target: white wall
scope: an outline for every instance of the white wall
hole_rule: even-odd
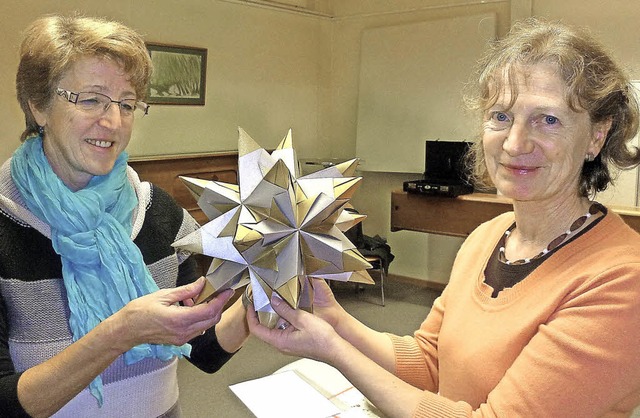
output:
[[[484,13],[477,15],[446,18],[415,23],[369,28],[363,31],[361,39],[356,146],[356,153],[361,159],[361,168],[367,171],[413,173],[422,174],[425,170],[425,157],[423,152],[425,141],[441,139],[452,141],[473,140],[478,130],[477,118],[465,116],[462,90],[470,77],[470,71],[485,49],[488,41],[496,38],[496,17],[494,13]]]
[[[33,19],[41,14],[78,12],[117,19],[141,32],[147,41],[208,48],[206,106],[181,106],[153,105],[149,116],[137,123],[129,151],[133,155],[173,154],[237,149],[237,126],[241,126],[263,145],[270,148],[276,146],[290,127],[294,129],[294,141],[300,155],[326,155],[325,148],[318,141],[318,102],[319,86],[329,50],[323,26],[330,23],[326,20],[219,1],[192,1],[170,0],[141,1],[119,0],[68,0],[64,1],[4,0],[0,5],[2,44],[0,48],[0,80],[4,88],[0,90],[0,112],[3,116],[0,160],[4,161],[19,144],[18,138],[24,126],[23,117],[15,98],[15,73],[18,61],[17,52],[21,30]]]
[[[319,3],[323,13],[334,13],[336,17],[330,19],[248,6],[217,0],[157,0],[153,1],[121,0],[3,0],[0,4],[2,42],[0,46],[0,114],[2,118],[0,160],[7,159],[18,145],[18,138],[23,126],[23,118],[15,99],[15,73],[20,32],[32,19],[43,13],[79,11],[118,19],[142,32],[149,41],[205,47],[209,49],[206,107],[153,106],[151,116],[137,127],[129,151],[134,155],[166,154],[235,149],[237,145],[236,126],[240,125],[266,147],[275,147],[290,126],[294,129],[294,144],[300,158],[348,158],[355,156],[360,62],[360,38],[365,29],[485,13],[496,13],[498,36],[506,33],[511,23],[511,15],[521,17],[533,13],[591,27],[629,70],[632,78],[640,79],[640,47],[636,27],[640,17],[640,2],[624,0],[498,0],[490,1],[470,0],[339,0]],[[364,181],[353,202],[360,211],[369,215],[364,224],[365,234],[386,236],[397,258],[391,266],[391,273],[444,283],[461,239],[410,232],[389,232],[390,192],[416,176],[390,173],[363,173]]]
[[[363,186],[353,200],[361,212],[370,214],[364,225],[364,232],[370,235],[378,234],[387,238],[397,258],[391,266],[391,273],[438,282],[446,282],[460,239],[404,231],[390,232],[389,222],[390,212],[390,191],[400,189],[404,180],[411,179],[409,175],[364,172]],[[640,1],[615,0],[604,2],[600,0],[514,0],[487,4],[483,7],[496,9],[498,13],[498,34],[505,34],[511,21],[510,14],[522,18],[532,14],[590,27],[599,39],[609,48],[623,66],[627,68],[632,79],[640,79],[640,43],[636,29],[640,16]],[[432,18],[444,10],[430,9],[406,14],[398,12],[394,14],[382,9],[382,1],[377,1],[373,7],[375,11],[370,15],[345,19],[338,24],[340,42],[333,54],[334,60],[338,60],[341,71],[336,71],[340,78],[334,81],[334,86],[348,89],[347,85],[357,85],[357,75],[348,69],[358,68],[353,57],[358,57],[358,35],[367,27],[399,24],[398,20],[411,15],[410,21]],[[633,174],[622,178],[613,197],[611,191],[602,196],[602,201],[626,204],[635,200],[634,176]],[[347,124],[358,111],[341,89],[344,100],[338,121],[344,121],[344,127],[333,121],[335,127],[341,126],[347,132],[353,128]],[[463,11],[458,8],[447,8],[445,12],[455,14]],[[462,9],[468,11],[473,9],[466,7]]]
[[[506,33],[510,24],[510,2],[488,2],[481,4],[452,7],[437,7],[436,3],[445,4],[459,4],[463,1],[426,1],[388,2],[380,1],[366,1],[366,10],[356,9],[355,2],[335,2],[336,13],[341,14],[334,26],[331,80],[331,99],[332,109],[323,121],[328,126],[321,126],[321,131],[332,137],[345,138],[345,155],[353,153],[357,129],[359,72],[360,68],[360,49],[362,32],[370,28],[393,26],[490,13],[495,13],[498,35]],[[390,273],[403,276],[443,283],[447,282],[451,265],[462,239],[406,231],[390,232],[390,201],[391,191],[401,189],[403,181],[416,179],[416,174],[403,174],[363,172],[363,184],[352,201],[360,212],[367,214],[368,218],[362,223],[366,235],[379,235],[387,239],[396,258],[390,266]],[[415,151],[421,154],[425,151],[421,148]],[[452,115],[453,119],[465,115]],[[440,138],[455,140],[460,138]]]
[[[0,90],[0,112],[4,115],[0,151],[0,160],[6,159],[19,144],[18,138],[23,126],[22,115],[15,100],[14,85],[20,31],[35,17],[45,13],[67,13],[75,11],[118,19],[143,33],[148,41],[208,48],[207,94],[205,107],[153,106],[150,115],[136,126],[129,152],[133,155],[171,154],[236,149],[236,127],[240,125],[265,147],[274,147],[290,126],[294,129],[294,143],[300,158],[349,158],[355,155],[355,145],[357,114],[360,34],[366,28],[498,11],[498,25],[503,33],[508,24],[509,2],[454,8],[440,6],[468,3],[468,0],[347,1],[335,1],[332,8],[321,3],[323,13],[334,11],[337,17],[330,19],[248,6],[219,0],[201,1],[158,0],[151,2],[123,0],[68,0],[64,1],[6,0],[0,3],[3,41],[0,47],[0,79],[7,88]],[[415,233],[389,233],[388,203],[390,191],[401,186],[402,180],[382,174],[380,181],[374,177],[366,178],[361,192],[362,210],[372,215],[365,225],[365,232],[388,237],[398,257],[392,266],[396,273],[419,278],[434,276],[446,280],[446,268],[458,244],[441,245],[444,238]],[[430,262],[426,254],[434,255],[432,248],[453,248],[448,254]]]

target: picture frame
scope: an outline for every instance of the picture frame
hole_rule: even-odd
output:
[[[146,43],[154,68],[149,87],[146,102],[150,104],[185,105],[205,105],[207,57],[207,49],[194,47],[156,43]]]

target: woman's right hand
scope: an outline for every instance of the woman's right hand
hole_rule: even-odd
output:
[[[233,290],[227,290],[221,293],[206,303],[195,305],[189,302],[196,298],[203,288],[206,279],[200,278],[196,282],[171,289],[163,289],[133,300],[118,312],[108,319],[117,329],[116,335],[121,339],[123,352],[137,345],[145,343],[181,345],[191,340],[219,322],[225,305],[233,294]]]

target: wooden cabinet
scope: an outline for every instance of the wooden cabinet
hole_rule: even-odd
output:
[[[202,225],[209,220],[199,208],[195,199],[179,177],[185,176],[234,184],[238,184],[238,152],[233,152],[221,153],[191,154],[130,158],[129,165],[137,171],[141,180],[150,182],[162,188],[175,198],[179,205],[183,207]]]
[[[513,209],[510,199],[493,194],[475,193],[459,196],[455,198],[415,194],[411,194],[401,191],[393,191],[391,197],[391,231],[407,230],[452,236],[465,237],[480,224],[491,219],[500,214]],[[631,227],[640,233],[640,207],[609,206],[610,208],[620,215]]]

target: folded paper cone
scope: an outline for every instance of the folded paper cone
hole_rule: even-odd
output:
[[[268,312],[259,312],[261,311],[257,312],[260,324],[261,324],[271,329],[275,328],[279,318],[280,318],[276,313]]]
[[[215,295],[215,289],[208,280],[206,280],[205,285],[202,291],[198,296],[195,301],[195,304],[198,304],[205,303],[211,300]]]
[[[280,317],[276,313],[272,312],[264,312],[258,311],[257,313],[260,324],[272,329],[275,327]],[[253,304],[253,298],[252,289],[251,285],[248,285],[243,293],[242,298],[243,307],[248,308],[249,303]]]

